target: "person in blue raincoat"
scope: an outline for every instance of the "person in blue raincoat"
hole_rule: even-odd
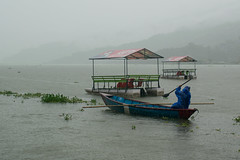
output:
[[[171,106],[172,108],[177,109],[188,109],[188,108],[190,104],[191,97],[190,88],[191,87],[187,86],[181,91],[181,86],[180,86],[177,88],[176,89],[175,93],[178,99],[178,101]]]

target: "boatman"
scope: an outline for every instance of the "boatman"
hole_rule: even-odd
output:
[[[191,97],[190,88],[191,87],[187,86],[181,91],[181,85],[177,88],[176,89],[175,93],[178,99],[178,101],[171,106],[172,108],[177,109],[188,109],[188,108],[190,104]]]

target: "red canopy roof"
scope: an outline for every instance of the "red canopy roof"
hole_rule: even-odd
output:
[[[94,58],[90,58],[90,60],[101,59],[115,59],[119,58],[132,59],[150,59],[159,58],[163,58],[163,57],[145,48],[140,48],[142,49],[135,49],[119,50],[112,50],[105,52],[93,57]]]
[[[193,57],[185,56],[179,56],[177,57],[176,55],[175,57],[171,57],[165,60],[165,62],[196,62],[198,61],[192,58]]]

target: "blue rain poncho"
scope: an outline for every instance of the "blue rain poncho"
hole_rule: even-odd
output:
[[[178,99],[178,101],[172,105],[172,108],[179,109],[188,109],[188,108],[190,104],[191,95],[190,91],[190,87],[188,86],[186,86],[181,92],[181,88],[180,86],[176,89],[175,93]]]

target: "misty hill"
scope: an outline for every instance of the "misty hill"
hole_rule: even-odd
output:
[[[200,28],[200,27],[193,29],[184,29],[176,31],[171,33],[165,34],[159,34],[149,38],[145,40],[127,44],[120,46],[124,48],[135,47],[145,46],[145,47],[155,51],[160,49],[167,48],[171,48],[182,47],[188,44],[189,43],[194,43],[199,45],[208,46],[213,46],[218,45],[227,41],[235,40],[239,39],[240,35],[240,20],[239,22],[231,23],[224,24],[209,28]]]
[[[189,29],[179,30],[178,31],[166,34],[159,34],[144,40],[121,45],[117,46],[107,47],[90,50],[86,52],[78,52],[72,55],[72,57],[68,57],[64,59],[59,59],[53,63],[79,63],[80,60],[85,63],[89,58],[101,52],[113,49],[122,49],[143,48],[147,48],[165,57],[176,56],[188,55],[192,56],[202,63],[240,63],[240,22],[236,22],[234,23],[230,23],[208,28]]]
[[[188,55],[197,59],[199,63],[231,63],[240,64],[240,39],[233,41],[227,41],[218,45],[214,46],[210,46],[204,47],[206,46],[199,45],[192,43],[190,43],[183,47],[175,48],[162,49],[156,52],[157,53],[167,58],[167,57],[174,56],[179,56]]]
[[[4,63],[11,64],[41,64],[48,63],[58,58],[63,58],[70,54],[68,53],[73,53],[79,51],[79,48],[76,46],[71,44],[67,44],[59,42],[54,42],[56,43],[50,43],[38,46],[39,47],[25,49],[18,53],[17,55],[4,59]]]
[[[80,51],[79,47],[75,45],[68,44],[62,43],[54,43],[42,45],[35,48],[31,48],[23,50],[15,56],[4,60],[4,62],[8,63],[17,64],[42,64],[46,63],[61,64],[72,64],[89,63],[88,57],[89,58],[97,54],[108,50],[115,49],[123,49],[144,48],[148,48],[148,49],[158,53],[166,58],[172,56],[189,55],[195,58],[200,62],[205,63],[239,63],[240,56],[239,51],[240,53],[240,21],[233,23],[228,23],[221,25],[213,27],[204,28],[198,27],[194,29],[182,29],[171,33],[163,34],[158,34],[147,39],[117,46],[110,46],[99,48],[94,49],[94,43],[93,48],[86,51]]]

